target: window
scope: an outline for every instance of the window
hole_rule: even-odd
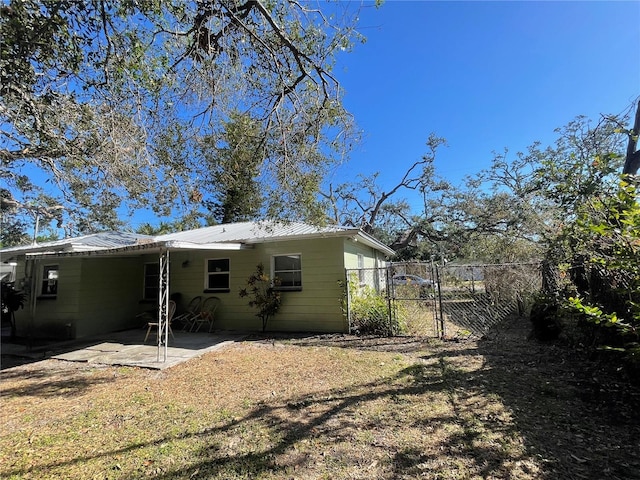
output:
[[[206,259],[206,266],[205,291],[215,291],[217,292],[230,290],[230,260],[227,258],[223,259]]]
[[[364,261],[364,257],[363,254],[357,254],[358,276],[360,285],[363,285],[365,281]]]
[[[146,263],[144,266],[144,287],[143,298],[146,300],[157,300],[159,295],[159,263]]]
[[[46,296],[57,296],[58,277],[59,269],[58,265],[45,265],[43,268],[41,295]]]
[[[273,261],[272,270],[273,274],[272,277],[278,280],[277,288],[281,290],[302,290],[301,261],[301,256],[298,254],[290,254],[288,255],[273,256]]]

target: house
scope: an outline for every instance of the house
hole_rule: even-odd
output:
[[[0,262],[15,264],[16,287],[28,293],[28,304],[16,313],[17,335],[54,338],[77,338],[132,328],[140,326],[140,312],[158,309],[158,299],[179,294],[179,303],[183,308],[195,296],[217,296],[222,302],[216,313],[215,329],[258,331],[262,326],[254,308],[248,307],[248,300],[238,295],[260,262],[270,277],[279,279],[282,301],[280,310],[269,322],[268,331],[349,332],[349,324],[341,308],[344,291],[345,269],[380,267],[394,251],[359,229],[343,227],[319,227],[301,223],[259,222],[244,222],[214,226],[154,237],[130,233],[108,232],[20,247],[0,249]]]

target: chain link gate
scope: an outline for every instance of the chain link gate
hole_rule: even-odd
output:
[[[513,315],[523,316],[528,314],[535,296],[541,291],[542,281],[540,263],[508,264],[458,265],[452,264],[436,267],[439,284],[439,316],[442,320],[447,336],[461,335],[466,336],[472,335],[481,336],[494,326]]]
[[[541,289],[541,275],[538,263],[479,265],[437,265],[433,263],[407,262],[388,264],[385,268],[357,269],[347,270],[346,309],[351,331],[394,335],[401,332],[411,335],[432,337],[482,335],[492,327],[512,314],[525,314],[530,307],[533,298]]]

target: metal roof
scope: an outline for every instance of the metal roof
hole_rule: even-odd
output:
[[[333,236],[337,233],[350,232],[356,233],[358,229],[348,229],[344,227],[320,227],[298,222],[240,222],[236,223],[219,225],[164,235],[156,237],[156,241],[183,241],[193,243],[228,242],[259,243],[287,238],[306,237],[318,235]]]
[[[0,255],[5,256],[23,253],[48,252],[48,251],[57,252],[71,251],[75,252],[80,251],[87,251],[109,249],[141,244],[153,241],[153,236],[125,232],[110,231],[70,238],[21,246],[11,247],[0,249]]]
[[[394,255],[394,251],[374,238],[355,228],[342,227],[338,226],[320,227],[298,222],[242,222],[207,227],[186,231],[152,237],[128,232],[108,232],[26,246],[9,248],[0,250],[0,254],[5,260],[19,254],[43,255],[52,254],[90,254],[110,255],[157,250],[161,248],[178,249],[223,249],[234,250],[242,248],[250,248],[253,244],[285,240],[334,237],[350,237],[382,252],[387,255]]]

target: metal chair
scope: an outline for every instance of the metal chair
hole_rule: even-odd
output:
[[[198,317],[194,319],[194,323],[190,331],[198,332],[204,323],[209,325],[208,331],[211,332],[214,324],[215,317],[215,313],[221,302],[221,300],[217,297],[209,297],[204,300],[201,308]]]
[[[172,330],[171,325],[176,308],[176,303],[172,300],[169,301],[169,306],[167,318],[167,324],[168,330],[174,340],[176,340]],[[156,320],[156,322],[148,322],[148,326],[146,335],[143,343],[146,343],[150,333],[153,328],[159,328],[159,324]],[[162,335],[164,332],[159,331],[157,335]]]
[[[180,322],[183,326],[182,330],[185,331],[189,330],[190,331],[193,327],[195,319],[200,315],[202,302],[202,296],[197,296],[192,298],[187,306],[185,311],[177,316],[174,320],[176,322]]]

